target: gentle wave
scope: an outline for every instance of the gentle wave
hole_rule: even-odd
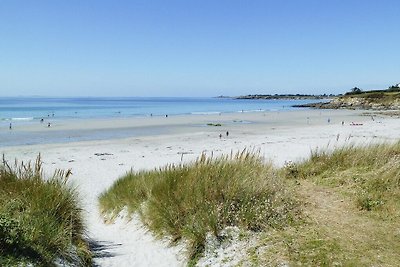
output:
[[[8,121],[33,121],[34,119],[34,117],[18,117],[14,118],[7,118],[1,120]]]
[[[241,110],[236,112],[241,113],[248,113],[261,112],[265,112],[268,110],[262,109],[257,109],[255,110]]]
[[[221,112],[211,111],[209,112],[191,112],[192,115],[212,115],[221,114]]]
[[[243,120],[233,120],[233,123],[244,124],[251,124],[254,122]]]
[[[0,122],[31,123],[42,118],[46,119],[81,119],[104,118],[149,116],[182,115],[217,115],[226,113],[247,112],[263,112],[275,110],[292,110],[291,105],[315,102],[315,100],[250,100],[207,98],[114,98],[22,98],[0,98]]]

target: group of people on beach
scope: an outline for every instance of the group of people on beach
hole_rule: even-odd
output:
[[[49,122],[48,121],[47,127],[51,127],[51,123]],[[44,121],[43,117],[40,121],[42,124]]]
[[[226,132],[226,137],[230,136],[229,135],[229,132],[227,130]],[[222,138],[222,134],[220,132],[219,136],[220,140]]]
[[[12,123],[9,123],[9,130],[12,130],[13,126],[12,127]],[[42,117],[40,120],[40,123],[44,123],[44,119]],[[49,121],[47,124],[48,129],[50,126],[51,128],[51,124]]]

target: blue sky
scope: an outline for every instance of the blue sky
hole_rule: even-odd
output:
[[[98,0],[40,1],[0,0],[0,96],[34,95],[55,96],[201,96],[290,93],[342,93],[355,86],[365,89],[385,88],[400,81],[400,1],[307,0],[299,1],[282,0],[270,1],[201,0],[171,1],[104,1]]]

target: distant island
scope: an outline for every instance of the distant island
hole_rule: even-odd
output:
[[[335,97],[335,95],[331,94],[329,95],[325,94],[319,95],[299,94],[273,94],[275,95],[267,94],[255,94],[253,95],[247,95],[243,96],[233,97],[235,99],[263,99],[268,100],[287,99],[292,100],[313,99],[327,99]]]
[[[335,97],[329,102],[309,103],[310,104],[295,105],[292,107],[306,107],[322,109],[355,109],[378,110],[400,110],[400,83],[383,90],[374,90],[364,91],[356,86],[348,92],[343,95]]]

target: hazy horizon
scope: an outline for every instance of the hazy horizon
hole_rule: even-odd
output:
[[[0,90],[1,97],[35,96],[54,97],[198,97],[235,96],[255,94],[342,94],[356,86],[364,90],[383,89],[400,82],[400,52],[397,47],[400,40],[397,17],[400,12],[400,2],[391,0],[375,2],[357,1],[256,1],[118,1],[44,1],[1,1],[0,6]]]

